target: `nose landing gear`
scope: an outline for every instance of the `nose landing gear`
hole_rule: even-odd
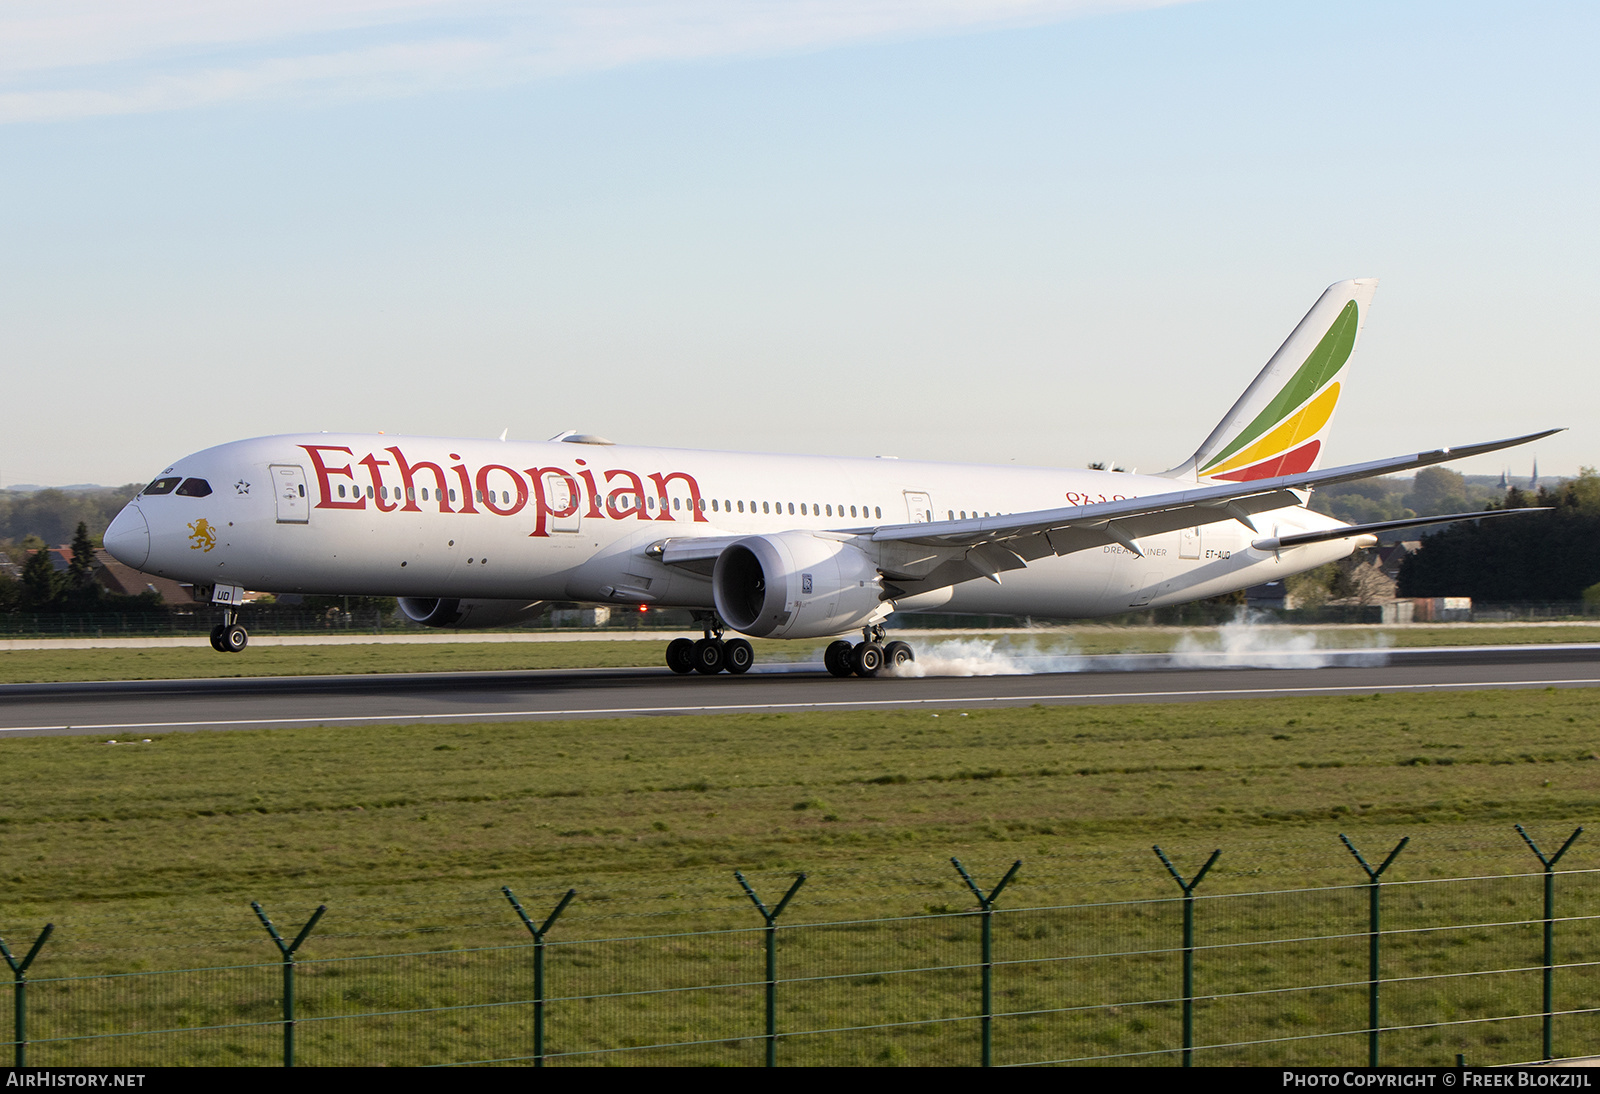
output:
[[[753,648],[749,642],[741,638],[723,641],[724,626],[713,613],[696,613],[696,619],[703,625],[704,637],[698,641],[680,637],[669,643],[666,652],[666,663],[675,674],[686,675],[692,672],[710,675],[723,671],[738,675],[747,672],[753,664]]]
[[[213,628],[210,634],[211,646],[215,651],[227,653],[238,653],[246,648],[249,638],[247,630],[238,620],[238,610],[229,608],[225,614],[225,622]]]
[[[212,589],[211,602],[224,608],[224,622],[210,631],[210,642],[213,649],[219,652],[236,653],[243,651],[248,644],[249,638],[247,630],[240,622],[238,606],[244,596],[244,589],[238,586],[219,584]]]

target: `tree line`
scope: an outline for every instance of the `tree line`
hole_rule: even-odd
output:
[[[1551,511],[1509,519],[1454,525],[1424,539],[1424,548],[1407,558],[1399,573],[1399,595],[1410,597],[1469,596],[1481,602],[1546,601],[1577,601],[1600,582],[1600,472],[1585,466],[1578,476],[1552,488],[1541,487],[1535,495],[1513,488],[1502,499],[1485,507],[1490,510],[1542,507]]]
[[[96,574],[96,545],[85,522],[79,522],[72,538],[72,556],[65,571],[58,570],[49,547],[40,542],[31,551],[24,548],[19,552],[23,557],[19,577],[0,572],[0,612],[47,613],[115,613],[132,614],[165,611],[160,596],[152,591],[132,596],[115,594],[99,583]]]
[[[69,542],[79,524],[85,525],[94,541],[99,542],[112,519],[142,488],[142,484],[129,484],[120,487],[65,491],[57,489],[44,489],[28,492],[0,491],[0,543],[19,547],[31,538],[47,545],[60,545]],[[30,541],[25,544],[30,548],[35,545]]]

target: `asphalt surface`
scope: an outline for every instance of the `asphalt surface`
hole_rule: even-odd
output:
[[[91,734],[112,738],[178,730],[223,730],[311,725],[507,721],[710,713],[903,708],[955,709],[1013,705],[1178,702],[1302,695],[1558,687],[1600,687],[1600,644],[1299,653],[1252,656],[1244,667],[1225,655],[1085,657],[1066,659],[1074,670],[1000,675],[951,675],[904,679],[832,679],[817,665],[771,666],[745,676],[674,676],[665,669],[564,670],[0,685],[0,736]],[[1063,658],[1037,661],[1038,666],[1060,669]]]

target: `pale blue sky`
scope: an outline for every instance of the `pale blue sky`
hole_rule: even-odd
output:
[[[1102,458],[1155,471],[1185,458],[1328,283],[1352,275],[1383,279],[1327,455],[1338,463],[1564,425],[1572,431],[1537,446],[1544,474],[1600,462],[1595,357],[1600,7],[1590,4],[1196,2],[1170,5],[1024,0],[1004,3],[787,0],[514,5],[403,0],[211,3],[13,3],[0,16],[0,354],[8,383],[0,419],[0,483],[142,480],[184,453],[241,436],[321,429],[539,438],[573,427],[636,443],[1078,466]],[[1497,472],[1495,456],[1459,468]]]

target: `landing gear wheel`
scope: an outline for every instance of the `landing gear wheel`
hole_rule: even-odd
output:
[[[828,672],[835,677],[851,676],[854,671],[852,660],[854,646],[849,641],[840,639],[830,643],[824,651],[824,664]]]
[[[693,671],[694,663],[695,641],[685,638],[679,638],[670,642],[666,650],[666,664],[675,673],[682,675]]]
[[[852,654],[852,668],[856,675],[863,677],[875,677],[884,666],[884,648],[873,642],[862,642],[854,647]]]
[[[910,645],[902,641],[892,641],[884,647],[884,661],[887,668],[896,669],[901,666],[915,661],[914,652]]]
[[[227,652],[226,648],[222,645],[222,638],[225,626],[220,624],[212,628],[210,635],[210,643],[212,648],[218,652]]]
[[[693,668],[703,675],[713,675],[723,670],[725,662],[725,653],[723,643],[713,638],[706,638],[693,643],[692,648]]]
[[[748,641],[736,638],[725,643],[724,648],[724,667],[730,674],[742,674],[748,671],[753,663],[753,648]]]
[[[233,624],[223,628],[219,640],[219,647],[223,652],[238,653],[245,649],[248,643],[248,632],[244,626],[237,624]]]

